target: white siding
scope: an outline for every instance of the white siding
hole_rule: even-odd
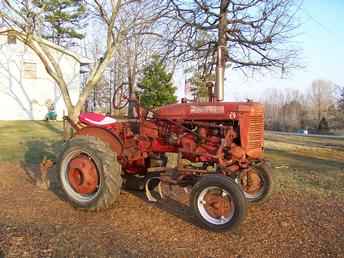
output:
[[[63,110],[66,110],[61,94],[53,79],[46,72],[44,66],[34,52],[21,42],[17,40],[17,44],[8,44],[7,40],[7,36],[0,36],[0,120],[43,120],[47,112],[47,108],[45,104],[47,100],[52,100],[55,104],[56,110],[58,114],[58,119],[62,119]],[[68,56],[55,52],[54,54],[57,58],[59,63],[63,70],[64,77],[69,87],[69,91],[74,104],[77,100],[79,95],[80,85],[80,64],[74,59]],[[37,68],[37,79],[24,79],[24,62],[35,63]]]

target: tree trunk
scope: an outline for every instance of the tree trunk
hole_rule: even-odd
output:
[[[218,27],[218,50],[217,55],[216,76],[216,80],[215,93],[217,101],[222,101],[224,98],[224,80],[226,57],[225,58],[226,53],[225,48],[226,50],[227,40],[226,36],[227,24],[227,9],[229,4],[229,0],[221,0],[220,9],[220,19]]]

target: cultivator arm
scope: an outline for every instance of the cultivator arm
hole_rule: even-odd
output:
[[[145,185],[145,193],[148,200],[148,201],[153,202],[157,202],[158,200],[152,195],[151,191],[155,190],[155,188],[158,188],[158,192],[160,196],[161,199],[165,198],[164,197],[162,189],[162,184],[160,176],[155,176],[157,177],[151,177],[146,180]],[[158,182],[157,186],[156,187],[152,187],[152,185],[154,186],[157,184],[152,184],[154,183],[155,180],[155,183]]]

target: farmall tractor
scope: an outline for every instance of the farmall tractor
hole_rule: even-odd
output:
[[[72,204],[78,208],[97,211],[111,207],[118,200],[122,187],[135,188],[145,191],[149,201],[156,201],[157,196],[165,197],[161,185],[176,185],[189,190],[190,204],[200,225],[212,230],[221,231],[231,229],[241,223],[246,215],[247,203],[257,203],[266,200],[272,190],[272,182],[269,167],[263,157],[264,121],[264,113],[262,105],[254,102],[225,102],[219,101],[223,92],[223,77],[221,80],[221,70],[217,69],[219,79],[216,83],[215,90],[209,86],[209,101],[201,103],[182,101],[182,103],[167,105],[153,110],[144,110],[137,100],[130,99],[135,105],[135,118],[121,120],[95,113],[82,113],[77,124],[71,123],[75,130],[73,137],[67,141],[59,162],[59,174],[63,190]],[[177,167],[167,167],[168,158],[167,153],[175,153],[177,157]]]

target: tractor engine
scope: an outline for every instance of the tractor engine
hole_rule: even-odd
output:
[[[160,138],[166,138],[167,143],[176,147],[177,151],[181,153],[181,158],[186,159],[192,162],[203,162],[204,166],[217,164],[227,175],[248,167],[250,160],[260,160],[263,149],[263,133],[264,129],[263,114],[263,109],[260,104],[251,102],[245,103],[207,103],[195,105],[191,103],[187,103],[165,106],[159,109],[157,118],[166,120],[163,124],[172,123],[170,126],[157,131],[165,131]]]
[[[244,149],[240,147],[239,127],[229,126],[225,127],[221,125],[215,125],[217,126],[201,127],[195,127],[193,130],[194,134],[189,132],[182,134],[179,139],[180,151],[183,153],[182,158],[194,162],[201,162],[207,165],[214,165],[217,159],[220,166],[228,174],[238,171],[241,168],[247,167],[247,161]]]

